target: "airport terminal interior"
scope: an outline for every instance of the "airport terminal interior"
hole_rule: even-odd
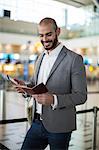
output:
[[[72,133],[71,142],[70,140],[69,150],[99,150],[99,0],[36,0],[0,0],[0,150],[6,149],[11,150],[20,150],[22,144],[26,133],[30,126],[30,125],[27,119],[28,117],[27,109],[30,104],[21,94],[16,92],[11,83],[7,79],[6,74],[13,78],[17,78],[21,80],[29,81],[34,73],[34,69],[36,60],[43,50],[42,44],[40,42],[38,34],[38,24],[41,19],[45,17],[51,17],[55,19],[58,25],[61,29],[61,33],[59,39],[66,47],[79,54],[83,56],[83,62],[85,66],[86,70],[87,83],[88,93],[88,98],[85,104],[76,107],[77,113],[77,130]],[[45,149],[49,150],[49,146]]]

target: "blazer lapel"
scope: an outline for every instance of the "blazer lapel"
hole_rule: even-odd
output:
[[[47,80],[48,82],[48,80],[54,72],[63,59],[66,55],[67,53],[66,49],[67,48],[63,47],[56,60],[51,70]],[[47,82],[46,81],[46,83],[47,83]]]

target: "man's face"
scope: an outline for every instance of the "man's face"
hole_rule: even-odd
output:
[[[57,31],[58,33],[57,29],[55,32],[55,30],[52,25],[53,24],[49,24],[45,25],[47,24],[41,24],[43,25],[39,25],[39,34],[41,42],[45,49],[50,51],[54,49],[57,45],[58,41],[58,34]]]

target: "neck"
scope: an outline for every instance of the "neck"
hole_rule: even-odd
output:
[[[56,47],[53,49],[48,50],[48,54],[57,47],[60,43],[61,42],[57,42]]]

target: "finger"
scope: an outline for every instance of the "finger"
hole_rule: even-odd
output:
[[[15,78],[14,79],[19,85],[19,80]]]
[[[23,85],[25,84],[23,80],[19,80],[15,78],[14,79],[18,84]]]

